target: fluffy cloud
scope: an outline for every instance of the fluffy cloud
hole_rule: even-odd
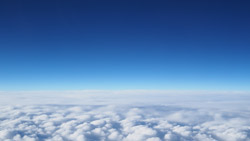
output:
[[[55,140],[58,141],[70,140],[74,141],[97,140],[106,140],[115,141],[119,140],[128,141],[150,141],[173,140],[192,140],[211,141],[216,140],[239,141],[250,140],[250,123],[249,119],[250,111],[245,110],[233,112],[229,110],[196,108],[192,108],[172,106],[135,106],[100,105],[88,106],[80,105],[22,105],[18,106],[0,106],[0,140],[19,141]]]
[[[124,91],[93,91],[43,92],[0,92],[0,140],[9,141],[91,141],[165,141],[187,140],[208,141],[250,141],[250,123],[249,119],[250,115],[250,92],[222,92],[194,91],[148,91],[144,90]]]

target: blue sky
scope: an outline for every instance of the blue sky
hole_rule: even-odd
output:
[[[218,1],[213,0],[197,1],[131,1],[60,1],[56,0],[22,1],[0,1],[0,90],[68,90],[91,89],[159,89],[184,90],[250,90],[250,15],[250,2],[241,0],[237,1]]]

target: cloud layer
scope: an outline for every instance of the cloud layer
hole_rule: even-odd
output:
[[[9,141],[67,141],[138,141],[184,141],[196,140],[199,141],[250,141],[250,92],[244,92],[188,91],[150,91],[146,90],[106,91],[87,90],[85,91],[43,92],[45,91],[35,92],[0,92],[0,140]]]
[[[120,141],[138,141],[185,140],[192,140],[211,141],[215,140],[238,141],[243,141],[250,140],[250,110],[233,111],[231,110],[208,108],[209,109],[199,108],[191,108],[175,106],[152,105],[144,106],[135,106],[101,105],[93,105],[89,106],[81,105],[30,105],[10,106],[0,106],[0,140],[18,141],[25,140],[29,141],[50,140],[62,141],[66,140],[79,141],[83,141],[87,140],[92,141],[101,140]]]

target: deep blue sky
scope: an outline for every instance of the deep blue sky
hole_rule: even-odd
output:
[[[145,0],[119,0],[109,1],[101,0],[73,1],[59,0],[1,0],[0,5],[0,90],[62,90],[85,89],[161,89],[184,90],[250,90],[250,1],[236,0],[202,0],[192,1],[167,0],[163,1],[153,0],[149,1]]]

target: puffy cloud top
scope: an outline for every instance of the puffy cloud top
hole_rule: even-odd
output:
[[[125,106],[103,105],[99,106],[67,105],[30,105],[28,106],[2,106],[0,112],[0,140],[13,141],[37,141],[41,140],[72,141],[86,141],[101,140],[115,141],[119,140],[128,141],[138,141],[189,140],[211,141],[215,140],[240,141],[250,140],[250,121],[246,115],[250,115],[250,111],[237,111],[235,112],[217,109],[208,109],[190,108],[171,106]]]

